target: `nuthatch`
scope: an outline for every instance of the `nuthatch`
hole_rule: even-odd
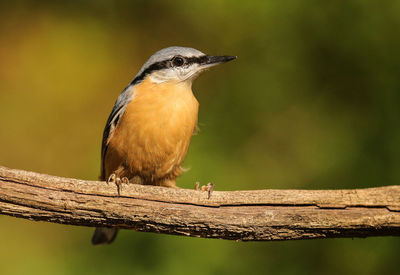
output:
[[[181,165],[186,155],[192,135],[197,125],[199,105],[191,89],[193,80],[204,70],[215,65],[235,59],[235,56],[209,56],[193,48],[179,47],[169,47],[156,52],[142,67],[131,83],[125,88],[118,98],[107,121],[103,134],[101,156],[101,174],[100,179],[116,183],[119,191],[121,183],[135,182],[136,183],[169,187],[176,187],[175,179],[182,173]],[[118,229],[110,228],[96,228],[92,241],[93,244],[111,243],[115,239]]]

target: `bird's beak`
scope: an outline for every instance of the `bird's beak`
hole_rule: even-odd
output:
[[[236,56],[207,56],[207,57],[203,63],[201,65],[202,68],[207,68],[223,63],[233,60],[237,58]]]
[[[192,73],[188,75],[186,79],[190,79],[190,83],[202,72],[206,70],[211,67],[233,60],[237,58],[236,56],[215,56],[203,55],[205,56],[200,57],[198,62],[196,62],[197,66],[193,71],[192,69]]]

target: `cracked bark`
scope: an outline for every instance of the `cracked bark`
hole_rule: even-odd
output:
[[[117,227],[142,231],[201,237],[248,241],[284,240],[342,237],[400,236],[400,186],[391,186],[363,189],[341,190],[266,190],[244,191],[214,191],[209,200],[206,192],[183,189],[172,189],[154,186],[146,186],[131,184],[123,187],[118,197],[116,186],[102,182],[64,178],[0,167],[0,213],[3,214],[32,220],[84,226],[100,226]]]

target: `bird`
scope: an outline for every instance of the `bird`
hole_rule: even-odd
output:
[[[103,134],[101,150],[101,171],[100,180],[117,184],[118,194],[123,183],[135,183],[168,187],[176,187],[176,179],[183,171],[181,165],[186,155],[191,138],[197,127],[199,104],[192,91],[192,83],[202,72],[211,67],[233,60],[236,56],[221,55],[217,56],[208,55],[194,48],[173,46],[159,50],[147,60],[133,79],[118,97],[107,120]],[[112,243],[117,235],[118,228],[97,227],[91,240],[93,245]]]

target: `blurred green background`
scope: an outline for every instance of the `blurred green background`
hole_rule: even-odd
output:
[[[107,118],[117,97],[152,53],[170,45],[190,46],[210,54],[238,55],[237,60],[211,70],[200,77],[194,84],[194,91],[200,103],[200,133],[193,138],[185,164],[190,170],[178,180],[181,187],[192,188],[195,181],[216,183],[216,190],[285,188],[324,189],[367,187],[400,184],[400,1],[349,0],[345,1],[224,1],[220,0],[182,1],[37,1],[0,1],[0,165],[74,178],[97,179],[99,172],[101,135]],[[123,231],[112,246],[92,247],[89,240],[94,229],[23,220],[0,215],[0,230],[2,243],[0,247],[0,274],[319,274],[394,274],[400,270],[400,238],[381,238],[252,243],[243,243]]]

